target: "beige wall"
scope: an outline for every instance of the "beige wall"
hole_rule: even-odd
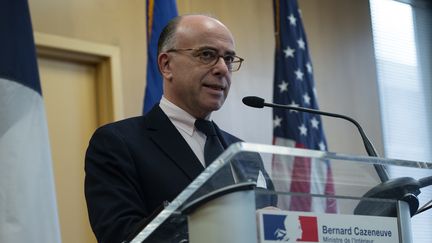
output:
[[[141,114],[145,82],[146,52],[146,44],[145,1],[139,0],[38,0],[30,0],[29,2],[34,31],[89,41],[117,46],[120,48],[124,101],[124,112],[127,117]]]

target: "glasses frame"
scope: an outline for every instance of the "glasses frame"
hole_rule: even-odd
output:
[[[215,59],[214,63],[206,63],[198,60],[200,63],[208,65],[211,67],[217,64],[217,63],[222,56],[223,61],[224,59],[225,64],[230,72],[235,72],[239,70],[244,60],[245,59],[235,55],[231,55],[235,58],[239,58],[231,63],[239,63],[238,68],[234,70],[234,69],[231,68],[230,70],[229,66],[226,63],[224,57],[228,56],[226,55],[221,55],[217,54],[217,58]],[[166,51],[167,53],[172,52],[193,51],[199,51],[207,49],[205,48],[173,48]],[[214,50],[216,49],[208,48],[210,50]]]

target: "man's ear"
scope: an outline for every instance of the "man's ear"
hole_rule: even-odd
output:
[[[171,56],[166,53],[160,53],[158,57],[158,66],[161,73],[165,80],[171,80],[172,76],[172,72],[170,66],[170,61],[171,61],[170,57]]]

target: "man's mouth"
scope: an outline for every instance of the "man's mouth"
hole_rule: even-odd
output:
[[[224,89],[226,88],[220,85],[214,85],[208,84],[204,84],[203,86],[214,90],[222,91],[226,90]]]

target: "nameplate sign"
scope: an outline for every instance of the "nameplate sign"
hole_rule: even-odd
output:
[[[260,243],[289,242],[316,243],[392,243],[399,242],[397,218],[391,217],[370,216],[331,214],[322,214],[302,212],[296,212],[272,210],[258,210],[259,235]]]

